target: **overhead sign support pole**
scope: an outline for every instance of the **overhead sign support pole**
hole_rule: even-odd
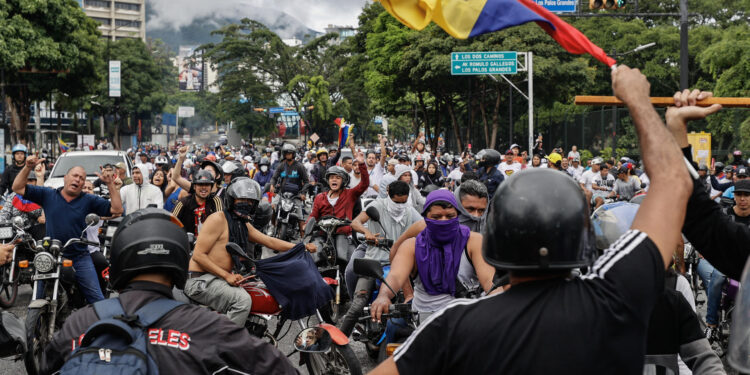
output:
[[[534,114],[533,101],[533,52],[526,52],[526,68],[528,76],[528,106],[529,116],[529,144],[528,153],[529,157],[532,157],[532,150],[534,138],[533,135],[534,124],[533,123]]]

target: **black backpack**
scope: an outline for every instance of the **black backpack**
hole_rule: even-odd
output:
[[[159,374],[157,365],[147,350],[148,339],[146,329],[172,310],[185,302],[168,299],[159,299],[151,302],[142,307],[132,316],[126,315],[118,298],[97,301],[93,306],[100,320],[88,328],[83,337],[79,347],[74,350],[71,356],[60,369],[60,375],[68,374],[72,375],[87,374]]]

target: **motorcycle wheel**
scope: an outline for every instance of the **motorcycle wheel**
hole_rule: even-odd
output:
[[[354,352],[349,345],[337,345],[335,343],[327,353],[301,353],[303,359],[310,375],[362,375],[361,365]]]
[[[29,375],[37,375],[41,367],[43,351],[48,343],[48,327],[49,329],[47,307],[28,309],[26,320],[27,342],[28,347],[24,357],[24,365]]]
[[[287,229],[287,224],[285,223],[281,223],[278,228],[277,237],[279,239],[285,241],[287,240],[287,234],[288,236]]]
[[[14,280],[10,280],[11,265],[10,263],[0,267],[0,274],[2,277],[2,284],[0,287],[0,307],[5,308],[10,308],[15,303],[18,293],[18,286],[20,269],[15,266],[15,275]]]

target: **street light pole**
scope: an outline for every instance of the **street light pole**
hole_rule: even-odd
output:
[[[680,89],[683,90],[688,89],[689,84],[688,67],[689,62],[688,49],[688,9],[687,0],[680,0]]]

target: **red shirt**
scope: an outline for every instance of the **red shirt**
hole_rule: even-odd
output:
[[[313,203],[313,208],[310,217],[319,220],[323,217],[328,216],[333,216],[340,218],[352,219],[354,205],[359,197],[366,191],[369,186],[369,174],[365,163],[361,163],[359,166],[361,177],[359,184],[353,188],[344,189],[340,194],[335,206],[331,206],[327,197],[327,192],[321,193],[316,196]],[[351,226],[338,228],[337,233],[342,234],[351,234]]]

